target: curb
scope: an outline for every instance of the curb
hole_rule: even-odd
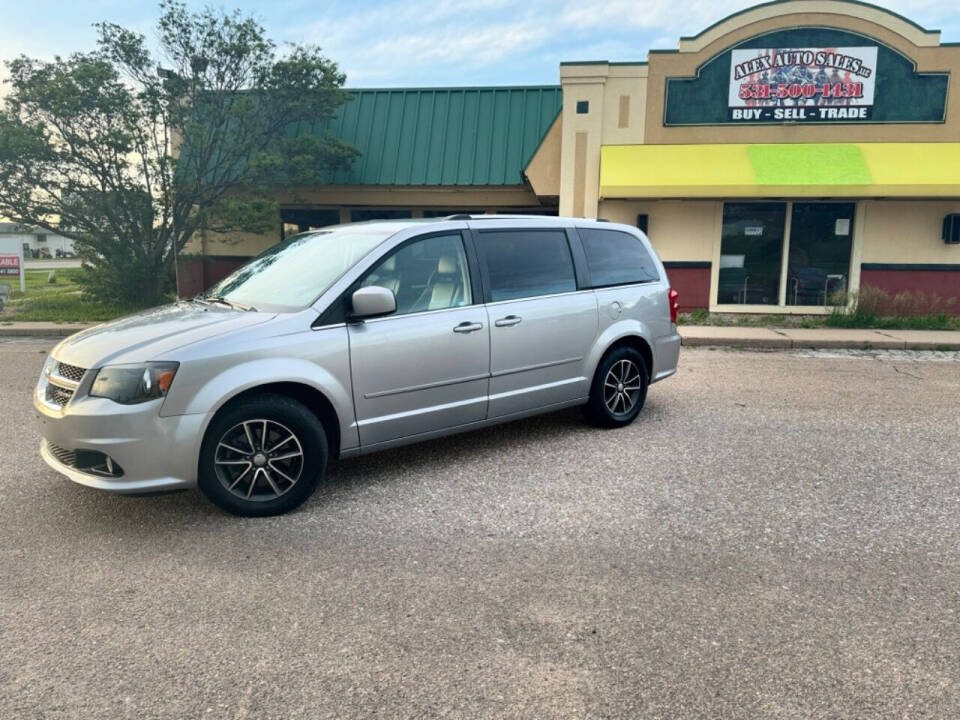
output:
[[[784,350],[791,349],[849,349],[872,350],[915,350],[938,351],[960,351],[960,342],[915,341],[911,342],[892,339],[879,339],[875,341],[860,341],[836,339],[818,341],[801,339],[781,338],[760,339],[756,338],[738,338],[734,337],[718,338],[682,337],[681,345],[687,347],[727,347],[734,348]]]
[[[16,323],[9,325],[0,325],[0,338],[7,337],[56,337],[61,338],[69,336],[86,329],[92,325],[51,326],[47,327],[42,327],[32,326],[27,323]]]
[[[681,334],[681,345],[688,347],[725,347],[759,349],[791,349],[792,341],[788,338],[777,338],[765,339],[741,337],[723,337],[719,338],[685,337]]]

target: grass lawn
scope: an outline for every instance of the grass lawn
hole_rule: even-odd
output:
[[[0,315],[0,324],[20,321],[85,322],[106,321],[134,311],[130,308],[98,304],[82,298],[80,287],[76,283],[80,268],[62,268],[54,271],[46,270],[25,270],[26,291],[21,294],[18,279],[7,279],[13,290],[10,303]],[[47,282],[52,271],[55,275],[55,283]]]

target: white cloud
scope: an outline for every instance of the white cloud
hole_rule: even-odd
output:
[[[743,0],[463,0],[330,0],[322,4],[305,0],[218,0],[217,6],[241,5],[245,12],[252,12],[278,41],[315,42],[347,72],[349,85],[397,85],[556,82],[558,61],[584,59],[643,60],[650,48],[674,48],[680,35],[692,35],[730,14],[756,3]],[[118,0],[100,0],[96,3],[63,3],[63,12],[49,14],[42,33],[36,33],[34,16],[28,11],[6,16],[0,57],[8,59],[21,51],[43,57],[90,48],[95,40],[90,23],[107,18],[153,35],[157,7]],[[957,0],[877,0],[882,5],[925,26],[943,29],[945,40],[960,41],[960,13],[956,12]],[[191,7],[202,7],[210,0],[187,0]],[[46,0],[47,7],[57,0]]]
[[[389,0],[384,4],[360,12],[340,2],[330,6],[323,16],[308,26],[290,29],[297,39],[317,42],[345,68],[351,85],[393,81],[419,83],[418,78],[449,77],[533,58],[590,59],[643,59],[650,48],[674,48],[680,35],[692,35],[732,13],[756,4],[745,0],[663,0],[542,0],[520,4],[506,0],[443,0],[427,4],[419,0]],[[955,0],[880,0],[882,4],[923,24],[940,25],[954,17]],[[556,81],[555,67],[543,81]]]

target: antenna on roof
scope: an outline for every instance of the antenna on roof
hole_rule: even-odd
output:
[[[455,220],[472,220],[472,215],[465,213],[458,213],[443,217],[442,220],[448,220],[446,221]]]

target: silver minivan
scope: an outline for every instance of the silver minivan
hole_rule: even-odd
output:
[[[304,503],[323,476],[330,455],[345,458],[581,404],[589,421],[606,428],[632,423],[644,404],[648,385],[674,374],[678,363],[677,296],[647,238],[634,227],[584,219],[457,215],[438,220],[381,221],[333,226],[296,235],[267,250],[201,296],[100,325],[63,340],[47,357],[35,394],[45,462],[80,484],[119,493],[150,493],[198,486],[220,508],[239,515],[274,515]]]

